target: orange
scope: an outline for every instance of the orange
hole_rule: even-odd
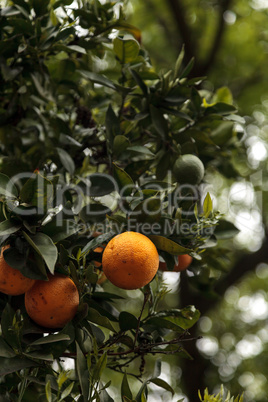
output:
[[[8,265],[4,258],[3,254],[4,250],[11,246],[7,245],[2,247],[0,257],[0,292],[4,293],[8,295],[19,295],[23,294],[34,284],[35,280],[24,276],[18,269],[15,269]]]
[[[184,255],[179,255],[178,258],[178,264],[175,264],[173,270],[173,272],[179,272],[183,271],[187,269],[191,263],[193,259],[190,255],[186,254]],[[159,270],[163,271],[167,271],[166,263],[162,262],[160,262],[159,265]]]
[[[49,274],[48,281],[38,280],[35,283],[25,294],[25,307],[28,314],[34,322],[44,327],[51,328],[62,328],[75,317],[79,303],[79,294],[76,286],[70,278],[61,274],[55,274],[53,275]]]
[[[102,262],[103,272],[112,283],[117,287],[130,290],[134,289],[138,289],[149,283],[154,277],[158,269],[159,263],[159,258],[157,250],[155,246],[151,240],[143,234],[136,232],[128,231],[115,236],[107,245],[103,253]]]

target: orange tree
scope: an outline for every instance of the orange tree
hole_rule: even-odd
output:
[[[202,78],[187,78],[193,66],[193,59],[185,66],[183,48],[173,69],[161,73],[150,63],[150,56],[141,45],[141,31],[125,21],[122,3],[90,1],[58,1],[14,0],[1,9],[0,76],[0,142],[1,247],[7,247],[3,253],[4,262],[36,282],[25,297],[34,309],[40,303],[53,305],[54,292],[48,285],[53,275],[68,276],[79,293],[79,303],[64,327],[39,326],[27,313],[23,296],[0,293],[1,325],[0,350],[0,393],[6,401],[33,401],[38,393],[40,401],[74,401],[113,400],[109,393],[110,382],[104,382],[103,371],[107,369],[119,373],[121,384],[118,391],[124,401],[146,401],[150,382],[173,394],[173,388],[160,377],[161,367],[159,357],[178,354],[189,358],[184,342],[191,339],[190,329],[199,318],[198,306],[188,305],[180,309],[162,310],[159,303],[167,291],[160,272],[140,290],[141,310],[136,316],[123,310],[121,300],[129,297],[129,292],[101,280],[102,249],[120,232],[139,232],[147,238],[169,270],[173,270],[179,255],[190,255],[194,261],[189,268],[197,286],[211,293],[213,279],[201,257],[223,253],[215,247],[218,238],[232,236],[237,230],[213,208],[212,199],[206,188],[206,177],[217,172],[231,178],[238,176],[230,159],[244,157],[239,134],[235,129],[235,122],[241,123],[228,88],[220,88],[215,94],[202,90]],[[58,288],[56,296],[55,310],[61,304],[67,308],[68,289]],[[125,241],[123,253],[131,273],[133,246]],[[146,358],[150,356],[155,360],[155,374],[143,375]],[[135,377],[140,384],[135,395],[130,388],[129,376]],[[73,369],[66,370],[60,362],[65,356],[73,360]],[[42,322],[50,322],[45,308],[35,312]],[[178,175],[179,160],[190,162]],[[144,258],[139,270],[146,270],[147,262]],[[155,260],[155,254],[149,251],[146,258]],[[45,294],[38,290],[39,283]]]

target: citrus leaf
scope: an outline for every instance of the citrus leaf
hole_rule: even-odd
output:
[[[123,332],[124,331],[132,329],[136,329],[138,326],[138,321],[136,317],[130,313],[125,311],[124,311],[120,313],[119,318],[119,322],[120,328]]]
[[[134,39],[127,39],[116,37],[113,42],[114,50],[114,51],[120,62],[124,64],[129,63],[135,61],[139,53],[140,47],[138,42]]]
[[[43,234],[47,235],[51,238],[53,242],[58,242],[63,240],[76,233],[79,229],[79,227],[77,223],[73,220],[59,220],[56,218],[57,219],[53,220],[45,225],[41,228]]]
[[[121,385],[121,394],[122,402],[124,402],[124,398],[129,398],[127,399],[132,400],[132,393],[128,382],[127,375],[125,372],[124,374]]]
[[[2,376],[15,372],[19,371],[26,368],[35,367],[39,366],[39,364],[38,363],[26,358],[17,357],[9,358],[1,358],[0,356],[0,375]]]
[[[150,379],[150,381],[151,382],[156,385],[172,393],[173,396],[174,394],[175,393],[173,389],[167,382],[162,379],[158,378],[154,378]]]
[[[149,235],[148,237],[152,240],[155,245],[159,250],[168,252],[169,253],[175,255],[188,254],[192,252],[194,250],[186,248],[167,238],[162,236],[156,235]]]
[[[57,147],[56,147],[60,160],[64,168],[72,175],[74,174],[75,170],[75,166],[74,162],[72,158],[64,149]]]
[[[210,192],[208,192],[204,200],[203,207],[203,215],[207,218],[209,217],[213,210],[213,205],[211,197],[209,193]]]
[[[15,357],[16,355],[16,354],[13,350],[5,341],[1,336],[0,339],[0,357],[9,358]]]
[[[57,334],[53,334],[46,336],[43,337],[31,343],[31,346],[38,345],[62,341],[66,341],[70,340],[70,339],[69,335],[63,333],[59,333]]]
[[[57,247],[56,247],[51,238],[43,233],[37,233],[34,235],[29,235],[23,231],[23,234],[25,238],[38,254],[42,257],[46,264],[50,272],[53,274],[58,255]]]
[[[7,176],[4,174],[0,173],[0,194],[5,196],[13,198],[18,196],[18,192],[16,187],[12,180]]]
[[[110,330],[114,332],[116,332],[116,331],[109,319],[106,317],[101,315],[98,311],[94,309],[89,307],[88,312],[87,318],[89,321],[99,325]]]
[[[93,371],[92,377],[94,378],[92,379],[98,380],[100,379],[103,371],[106,367],[107,363],[107,354],[105,351],[98,361]]]
[[[76,341],[76,350],[77,354],[76,365],[76,369],[81,389],[84,402],[88,402],[89,388],[89,373],[87,367],[87,362],[85,357],[78,343]]]
[[[123,195],[126,196],[131,194],[135,186],[133,181],[131,177],[121,168],[114,163],[113,162],[114,170],[114,177],[119,187],[119,189],[123,191]]]
[[[0,223],[0,236],[4,236],[9,235],[18,231],[21,227],[20,225],[12,223],[11,221],[7,220],[6,220]]]

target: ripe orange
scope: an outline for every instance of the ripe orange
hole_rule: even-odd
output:
[[[79,303],[79,294],[76,286],[70,278],[61,274],[53,274],[55,275],[48,274],[49,281],[37,280],[30,290],[25,293],[25,307],[28,314],[36,323],[44,327],[51,328],[62,328],[75,317]]]
[[[184,255],[179,255],[178,258],[178,264],[174,265],[173,272],[180,272],[186,270],[190,265],[193,259],[190,255],[186,254]],[[159,270],[163,271],[167,271],[167,267],[165,262],[161,262],[160,260],[159,266]]]
[[[104,250],[102,260],[103,272],[112,283],[117,287],[130,290],[134,289],[138,289],[149,283],[154,277],[158,269],[159,263],[159,258],[157,250],[155,246],[151,240],[143,234],[136,232],[128,231],[115,236],[108,244]]]
[[[2,247],[0,257],[0,292],[4,293],[8,295],[19,295],[23,294],[34,284],[35,280],[24,276],[18,269],[15,269],[8,265],[4,258],[3,254],[4,250],[11,246],[7,245]]]

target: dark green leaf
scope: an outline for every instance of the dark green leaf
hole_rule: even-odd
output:
[[[115,329],[110,321],[107,317],[101,315],[98,311],[94,309],[89,307],[87,319],[92,322],[105,328],[107,328],[112,331],[116,333]]]
[[[156,235],[151,235],[149,236],[148,236],[153,242],[159,250],[165,251],[171,254],[176,255],[187,254],[191,253],[192,250],[184,247],[165,237]]]
[[[106,368],[107,362],[107,354],[108,353],[104,352],[97,362],[96,366],[94,368],[92,375],[93,379],[98,380],[100,380],[104,369]]]
[[[8,358],[12,358],[12,357],[16,356],[16,354],[13,350],[6,342],[1,336],[0,338],[0,357]]]
[[[154,157],[155,155],[145,146],[130,146],[132,147],[128,147],[127,150],[131,150],[129,151],[145,154],[149,156]]]
[[[150,379],[150,381],[151,382],[156,385],[172,393],[173,396],[174,394],[175,393],[173,389],[167,382],[162,379],[158,378],[154,378]]]
[[[46,225],[42,226],[42,233],[43,233],[51,238],[53,242],[58,242],[63,240],[74,234],[79,230],[79,226],[78,225],[75,221],[70,219],[68,220],[58,220],[57,217],[55,219],[47,223]]]
[[[82,254],[86,253],[91,250],[92,250],[97,247],[102,245],[102,243],[106,242],[106,241],[111,239],[115,234],[114,232],[108,232],[93,239],[86,244],[82,250]]]
[[[128,149],[130,143],[128,138],[122,135],[117,135],[114,137],[113,146],[113,152],[115,157],[117,157],[121,155],[126,149]]]
[[[121,385],[121,394],[122,402],[126,402],[124,401],[124,397],[126,397],[131,400],[132,400],[132,393],[128,382],[127,375],[125,372],[124,374]]]
[[[145,83],[140,76],[135,70],[131,69],[129,70],[134,79],[138,85],[141,89],[144,95],[147,96],[148,92],[148,89]]]
[[[162,112],[159,108],[157,108],[152,105],[150,105],[150,113],[153,125],[156,131],[161,137],[163,139],[165,139],[167,136],[169,131],[168,122],[164,116]]]
[[[42,345],[44,344],[57,342],[62,341],[70,340],[70,339],[69,335],[63,333],[59,333],[57,334],[53,334],[42,337],[31,343],[31,346],[38,345]]]
[[[119,318],[119,322],[120,328],[122,331],[126,331],[132,329],[136,329],[138,326],[138,321],[136,317],[130,313],[125,311],[124,311],[120,313]]]
[[[76,369],[81,389],[84,402],[88,402],[89,388],[89,373],[87,367],[87,362],[85,357],[78,343],[76,341],[76,350],[77,354],[76,365]]]
[[[23,232],[23,234],[25,238],[38,254],[42,257],[46,264],[50,272],[53,274],[58,255],[57,247],[56,247],[51,238],[43,233],[37,233],[34,235],[28,235],[27,233]]]
[[[88,196],[93,197],[101,197],[110,193],[116,190],[117,185],[113,177],[110,175],[102,173],[94,173],[84,178],[80,178],[81,180],[81,185],[80,185],[83,189],[85,185],[85,191],[84,191]]]
[[[96,223],[103,221],[106,217],[106,215],[111,213],[111,211],[107,206],[100,204],[87,204],[87,205],[83,207],[79,214],[80,218],[85,222]]]
[[[215,231],[214,233],[217,239],[227,239],[232,238],[239,233],[239,229],[232,223],[228,221],[224,220],[220,220],[218,224],[215,229]]]
[[[80,73],[83,77],[90,80],[91,81],[96,83],[107,87],[115,90],[117,89],[116,85],[111,81],[104,76],[96,73],[84,70],[81,70]]]
[[[7,220],[6,220],[0,223],[0,236],[4,236],[9,235],[18,231],[21,227],[20,225],[12,223],[11,221]]]
[[[131,177],[121,168],[114,163],[113,162],[114,170],[114,177],[123,196],[127,196],[131,194],[135,186],[133,181]]]
[[[23,369],[28,368],[38,367],[39,365],[38,363],[32,360],[25,358],[18,357],[8,358],[1,358],[0,356],[0,376],[4,376],[11,373],[19,371]]]
[[[73,160],[69,153],[64,150],[64,149],[56,147],[60,160],[65,169],[72,175],[74,174],[75,170],[75,165]]]
[[[109,105],[108,109],[107,109],[105,121],[106,129],[106,138],[109,143],[111,148],[113,145],[114,137],[120,134],[121,133],[120,122],[118,117],[115,113],[111,105]]]
[[[18,196],[18,192],[16,187],[12,180],[7,176],[4,174],[0,173],[0,194],[5,196],[13,198]]]
[[[194,58],[192,58],[187,65],[183,71],[180,76],[180,79],[182,79],[186,77],[187,77],[187,76],[191,71],[194,65]]]

